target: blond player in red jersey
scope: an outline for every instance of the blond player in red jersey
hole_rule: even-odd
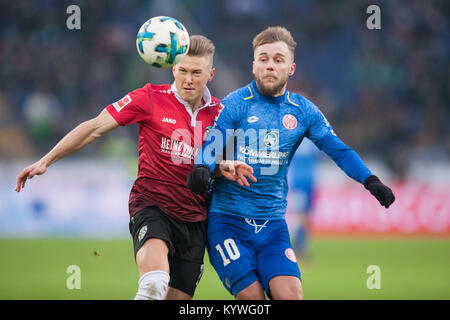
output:
[[[173,67],[174,83],[165,85],[146,85],[129,93],[122,99],[106,107],[96,118],[83,122],[61,139],[52,150],[38,161],[22,171],[17,178],[17,192],[24,188],[27,180],[44,173],[51,164],[76,152],[113,129],[135,123],[139,123],[139,152],[138,175],[130,193],[129,204],[130,222],[129,227],[133,240],[136,262],[140,275],[139,286],[135,299],[191,299],[202,273],[204,252],[205,252],[207,219],[206,196],[192,193],[186,186],[186,177],[193,167],[194,160],[204,140],[205,130],[212,125],[220,104],[219,100],[211,95],[206,84],[213,79],[215,70],[212,66],[215,47],[210,40],[202,36],[191,36],[190,47],[186,57],[179,63]],[[221,163],[218,170],[224,176],[242,185],[249,186],[246,176],[254,180],[252,168],[235,160]]]

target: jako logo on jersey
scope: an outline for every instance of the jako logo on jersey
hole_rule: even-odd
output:
[[[176,120],[174,119],[169,118],[165,117],[164,117],[162,121],[163,122],[171,123],[172,124],[176,124]]]
[[[296,117],[290,114],[286,114],[283,118],[283,123],[284,127],[290,130],[295,129],[297,126],[297,121]]]
[[[260,119],[256,116],[252,116],[247,119],[247,120],[249,123],[253,123],[258,121]]]
[[[118,101],[114,103],[113,104],[113,105],[117,111],[118,112],[119,112],[128,104],[132,101],[132,100],[129,95],[126,95],[125,97]]]
[[[285,250],[285,254],[288,259],[295,263],[297,262],[297,260],[294,252],[292,248],[289,248]]]

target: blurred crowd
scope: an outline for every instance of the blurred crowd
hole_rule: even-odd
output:
[[[393,175],[401,179],[407,175],[408,167],[413,161],[448,161],[450,157],[449,58],[449,27],[450,5],[446,0],[380,1],[343,1],[233,0],[221,1],[199,0],[172,0],[160,1],[126,0],[71,1],[34,0],[33,1],[0,2],[0,160],[10,160],[21,158],[36,159],[44,154],[65,134],[81,122],[95,116],[107,105],[121,98],[128,92],[149,82],[164,83],[172,81],[170,70],[157,70],[144,64],[136,52],[135,37],[140,25],[154,15],[169,15],[181,20],[192,34],[204,34],[216,43],[216,78],[210,85],[211,92],[219,98],[251,81],[252,37],[269,25],[283,25],[291,31],[298,44],[296,52],[297,71],[289,83],[289,89],[301,93],[319,106],[341,138],[363,156],[378,157],[388,165]],[[79,156],[91,156],[136,153],[136,127],[119,129],[81,152]],[[74,3],[81,8],[81,30],[69,30],[66,26],[66,8]],[[381,11],[381,30],[369,30],[366,26],[367,6],[377,3]],[[121,147],[113,147],[116,140]]]

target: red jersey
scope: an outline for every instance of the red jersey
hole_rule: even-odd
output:
[[[129,211],[131,216],[143,208],[154,205],[158,207],[165,213],[176,220],[184,222],[194,222],[206,220],[207,216],[206,203],[206,197],[195,194],[188,189],[186,182],[188,174],[193,168],[195,158],[202,146],[205,130],[213,124],[220,102],[217,98],[212,97],[206,88],[202,101],[204,105],[193,112],[186,102],[182,100],[177,91],[175,85],[154,85],[148,84],[143,87],[132,91],[122,99],[110,105],[106,109],[120,126],[139,123],[139,138],[138,149],[139,153],[138,170],[138,176],[132,188],[129,199]]]

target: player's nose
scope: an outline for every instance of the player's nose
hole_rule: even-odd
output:
[[[272,60],[269,60],[266,65],[266,70],[268,70],[273,71],[274,69],[274,64]]]
[[[186,83],[188,84],[192,84],[193,80],[193,78],[191,74],[187,74],[185,80]]]

